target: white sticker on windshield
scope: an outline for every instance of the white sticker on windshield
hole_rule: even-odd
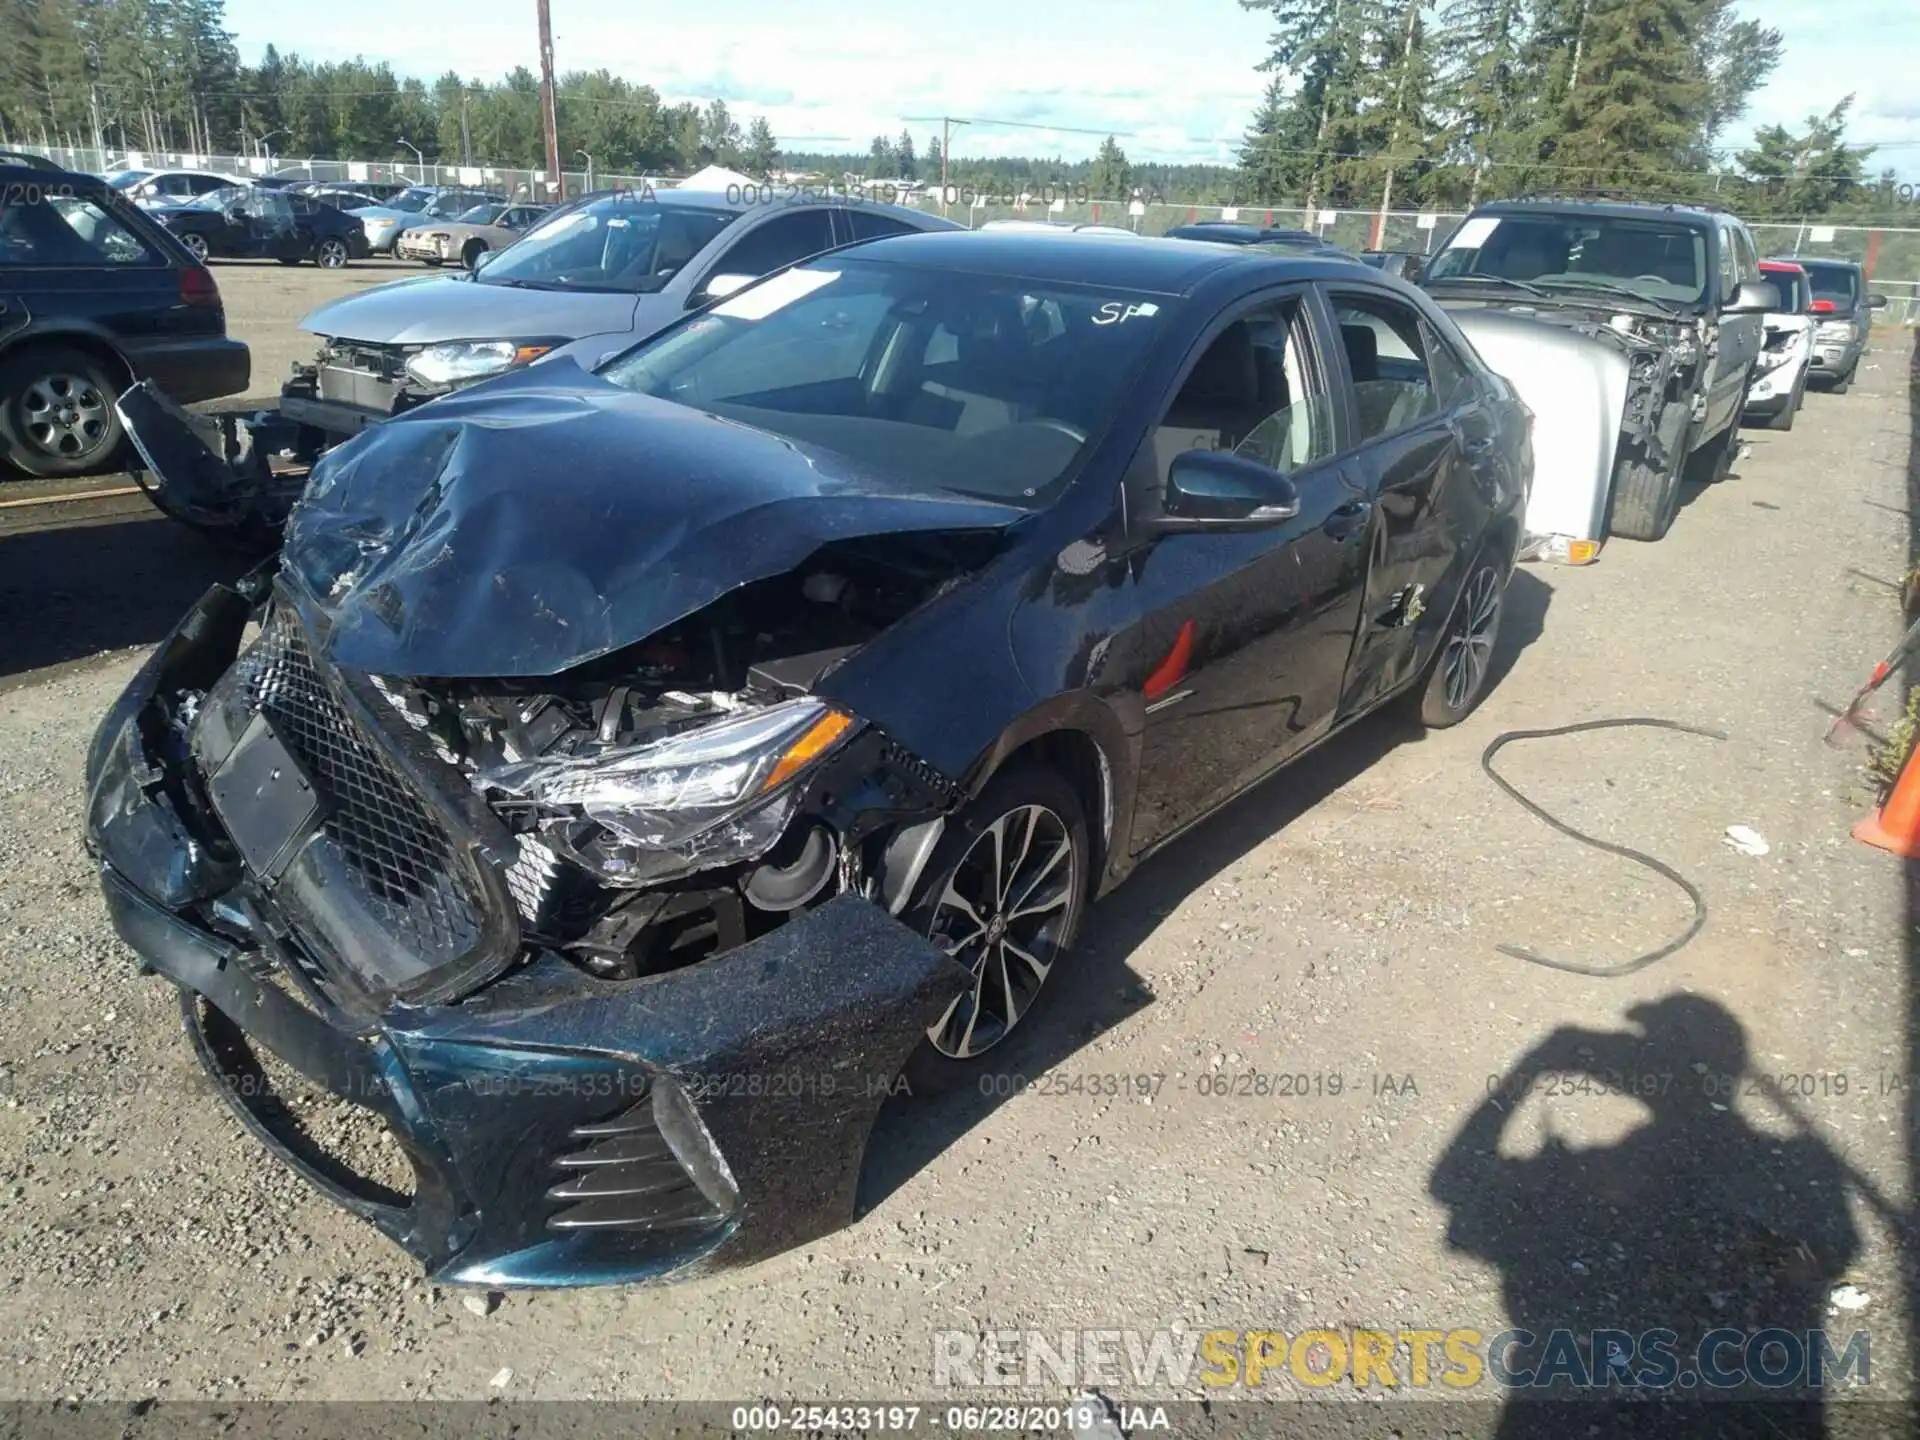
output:
[[[1479,249],[1497,228],[1500,222],[1499,217],[1479,217],[1467,220],[1448,242],[1447,249]]]
[[[1099,306],[1091,318],[1091,323],[1097,326],[1114,325],[1138,317],[1150,317],[1158,314],[1158,306],[1151,302],[1127,302],[1111,301]]]
[[[759,320],[839,279],[842,272],[807,269],[797,269],[785,272],[720,304],[711,312],[716,315],[747,320]]]

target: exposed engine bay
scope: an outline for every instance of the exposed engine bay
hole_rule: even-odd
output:
[[[599,659],[552,682],[375,679],[374,687],[470,784],[517,837],[522,853],[507,875],[528,942],[552,946],[603,978],[631,978],[690,962],[764,933],[788,914],[847,890],[878,897],[887,856],[869,844],[906,821],[924,821],[952,806],[955,787],[852,717],[813,695],[816,684],[861,645],[955,578],[954,558],[936,544],[894,541],[884,562],[852,542],[797,573],[747,586],[642,643]]]

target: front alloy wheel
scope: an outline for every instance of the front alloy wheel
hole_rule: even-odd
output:
[[[181,236],[183,244],[196,261],[204,265],[209,257],[209,247],[206,238],[197,232],[188,231]]]
[[[976,1074],[979,1058],[1002,1043],[1030,1013],[1048,979],[1077,936],[1087,885],[1089,846],[1081,802],[1071,786],[1054,772],[1036,765],[1020,765],[995,777],[975,802],[953,818],[929,862],[918,900],[905,918],[969,972],[971,981],[934,1022],[906,1070],[915,1087],[943,1091]]]

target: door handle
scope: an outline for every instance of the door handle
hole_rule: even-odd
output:
[[[1322,525],[1323,532],[1335,540],[1345,540],[1364,527],[1373,507],[1370,501],[1359,500],[1347,503],[1333,511]]]

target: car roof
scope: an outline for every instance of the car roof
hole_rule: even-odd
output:
[[[1759,268],[1764,272],[1787,273],[1806,273],[1802,264],[1797,261],[1771,260],[1762,260]]]
[[[1770,257],[1762,264],[1792,264],[1804,269],[1816,265],[1863,270],[1861,262],[1841,257]]]
[[[1277,278],[1351,278],[1353,267],[1349,259],[1308,255],[1248,254],[1242,247],[1162,237],[1127,237],[1077,232],[1039,233],[1021,231],[942,230],[876,239],[842,252],[889,263],[928,266],[1049,283],[1116,287],[1167,295],[1185,294],[1211,276],[1236,267],[1269,267]]]
[[[1574,198],[1530,197],[1486,202],[1474,208],[1473,215],[1504,215],[1509,216],[1566,214],[1637,220],[1660,219],[1673,221],[1693,228],[1710,228],[1724,213],[1681,204]]]
[[[1244,222],[1208,220],[1196,221],[1173,227],[1168,233],[1176,238],[1190,238],[1193,231],[1204,231],[1224,242],[1243,241],[1248,242],[1282,240],[1298,240],[1321,244],[1325,243],[1320,236],[1304,229],[1256,225]]]

